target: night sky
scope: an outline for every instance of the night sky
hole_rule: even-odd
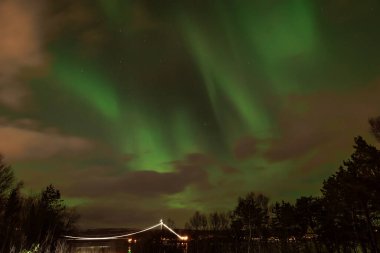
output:
[[[68,205],[78,207],[81,227],[141,227],[157,223],[160,218],[172,218],[180,228],[194,211],[210,212],[234,209],[238,197],[252,191],[264,193],[273,201],[282,200],[294,201],[299,196],[317,195],[324,179],[333,173],[352,152],[353,138],[361,134],[371,145],[376,143],[369,131],[368,118],[380,115],[380,2],[376,0],[254,0],[247,1],[209,0],[0,0],[0,152],[13,167],[17,178],[25,182],[25,192],[37,192],[51,183],[59,189]]]

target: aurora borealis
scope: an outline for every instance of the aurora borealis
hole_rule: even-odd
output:
[[[69,205],[77,206],[83,227],[141,227],[155,223],[161,218],[172,218],[180,228],[193,211],[212,211],[227,210],[234,206],[237,198],[249,191],[262,192],[274,200],[292,200],[302,195],[317,195],[324,178],[334,172],[342,161],[351,154],[354,136],[361,135],[371,144],[376,145],[375,137],[370,136],[368,118],[380,115],[380,2],[375,0],[356,0],[212,1],[185,0],[181,1],[157,0],[35,0],[2,0],[0,6],[0,151],[13,167],[18,178],[25,182],[25,190],[35,192],[52,183],[59,189]]]

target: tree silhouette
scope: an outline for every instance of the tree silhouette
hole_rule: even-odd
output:
[[[297,231],[296,236],[298,240],[303,239],[307,239],[312,240],[315,248],[316,252],[321,252],[320,246],[317,240],[317,234],[319,228],[322,220],[322,207],[323,207],[321,198],[319,198],[308,196],[310,197],[301,197],[296,200],[295,207],[295,212]]]
[[[243,231],[243,232],[248,239],[248,252],[250,252],[250,248],[251,242],[253,236],[258,237],[263,236],[264,229],[268,221],[268,206],[269,198],[261,194],[257,194],[250,192],[243,198],[239,198],[237,206],[233,212],[232,217],[232,222],[235,227]]]
[[[1,229],[3,231],[2,250],[2,252],[11,247],[10,243],[16,238],[20,238],[22,235],[20,229],[22,222],[21,209],[22,211],[22,199],[20,191],[22,185],[20,182],[16,187],[12,189],[8,197],[6,202],[4,211],[3,218],[4,223],[2,224]]]
[[[60,192],[51,185],[47,186],[39,195],[33,196],[25,196],[21,193],[22,183],[16,183],[11,167],[4,163],[0,155],[0,252],[20,251],[24,248],[29,248],[33,245],[39,245],[40,250],[50,252],[55,248],[56,243],[60,236],[74,228],[75,221],[78,217],[74,211],[65,207],[61,198]]]
[[[209,227],[211,231],[222,231],[228,229],[229,225],[229,216],[227,213],[223,212],[214,212],[209,214],[208,221]]]
[[[317,228],[317,218],[318,214],[320,211],[320,202],[318,198],[310,197],[301,197],[296,200],[295,206],[295,210],[296,222],[298,227],[298,231],[297,237],[304,236],[310,229],[314,232]]]
[[[196,211],[191,218],[190,218],[188,223],[187,224],[187,228],[193,230],[197,231],[203,229],[201,230],[205,230],[207,227],[207,219],[206,215],[202,214],[198,211]]]
[[[4,163],[4,160],[2,156],[0,154],[0,205],[3,204],[4,204],[4,199],[8,193],[12,190],[12,186],[14,185],[15,180],[13,172],[10,166]]]
[[[369,123],[371,127],[371,131],[372,133],[379,142],[380,142],[380,116],[374,118],[370,118],[369,120]]]
[[[380,216],[379,210],[380,204],[380,152],[374,147],[367,144],[362,137],[356,137],[354,146],[355,151],[351,156],[349,160],[345,161],[336,173],[328,178],[324,183],[322,190],[325,204],[330,212],[331,218],[329,223],[334,225],[333,229],[327,236],[335,235],[335,245],[356,241],[359,241],[363,251],[366,251],[366,244],[368,244],[372,252],[379,252],[374,228],[375,222],[379,220]]]
[[[297,224],[296,220],[297,220],[295,209],[295,207],[288,202],[283,201],[280,203],[276,202],[272,209],[274,216],[272,219],[272,227],[274,234],[284,242],[286,242],[289,238],[298,234]]]

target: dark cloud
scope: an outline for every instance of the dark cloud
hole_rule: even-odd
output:
[[[253,137],[247,136],[248,137],[243,137],[238,140],[235,145],[233,150],[235,158],[239,160],[244,160],[252,157],[256,152],[256,141]]]
[[[28,161],[29,166],[20,168],[16,162],[17,172],[21,174],[27,186],[35,190],[41,190],[46,184],[51,183],[57,186],[65,196],[72,198],[91,198],[113,196],[112,198],[116,198],[120,195],[127,194],[144,198],[148,198],[152,197],[161,198],[162,196],[176,194],[182,192],[189,186],[204,190],[208,190],[211,187],[207,170],[210,163],[209,159],[205,156],[200,154],[191,154],[184,160],[173,162],[171,172],[141,171],[120,169],[125,166],[124,156],[110,151],[102,152],[107,149],[100,149],[98,150],[91,150],[90,154],[84,150],[80,156],[71,156],[69,161],[66,159],[62,160],[64,154],[61,154],[59,159],[40,157],[39,161],[33,156],[35,162]],[[49,153],[41,149],[41,152],[49,154]],[[26,159],[31,157],[25,157],[23,161],[25,163]],[[44,169],[46,166],[51,169]]]
[[[353,136],[361,134],[368,135],[368,118],[372,115],[379,115],[379,111],[377,95],[380,91],[380,82],[377,80],[358,88],[352,89],[348,92],[319,92],[308,95],[289,96],[287,104],[279,114],[279,120],[280,138],[272,141],[266,155],[271,161],[280,161],[299,157],[316,149],[321,152],[332,151],[330,147],[336,148],[335,144],[350,150],[350,143]]]
[[[227,165],[225,166],[221,166],[220,168],[223,172],[227,174],[231,174],[238,173],[239,171],[238,169]]]
[[[196,185],[200,187],[207,187],[208,184],[206,168],[196,163],[190,163],[186,162],[177,162],[173,172],[169,172],[161,173],[153,171],[127,171],[119,173],[110,173],[111,168],[91,168],[80,171],[72,171],[73,175],[67,177],[71,179],[69,185],[63,186],[66,193],[70,196],[81,196],[85,197],[104,196],[122,193],[127,193],[139,196],[158,196],[164,194],[174,194],[183,191],[188,185]],[[77,178],[77,180],[72,179]]]

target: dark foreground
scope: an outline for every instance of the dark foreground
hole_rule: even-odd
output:
[[[264,243],[252,243],[248,252],[248,244],[238,244],[218,242],[196,242],[194,241],[186,243],[128,243],[128,241],[120,240],[114,240],[116,241],[92,242],[73,242],[69,243],[69,252],[72,253],[148,253],[226,253],[238,253],[242,252],[261,253],[294,253],[298,252],[313,253],[336,252],[363,252],[358,248],[354,250],[347,248],[342,248],[338,250],[331,251],[323,247],[319,247],[318,244],[311,242],[299,242],[283,244],[278,242]]]

